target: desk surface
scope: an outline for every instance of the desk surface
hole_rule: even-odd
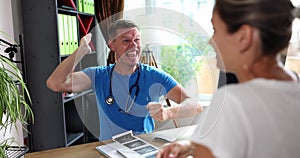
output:
[[[98,146],[103,145],[106,143],[104,142],[93,142],[95,143],[90,143],[78,145],[73,146],[41,151],[37,152],[29,153],[25,154],[25,158],[54,158],[52,157],[59,158],[105,158],[105,156],[103,155],[95,149]],[[196,126],[194,125],[192,126],[183,127],[177,128],[169,129],[161,131],[157,131],[157,132],[140,135],[137,137],[141,138],[146,141],[155,146],[160,147],[167,142],[158,139],[154,139],[156,135],[165,134],[170,134],[175,136],[178,137],[177,140],[189,137],[193,132]],[[109,142],[111,141],[106,141]]]

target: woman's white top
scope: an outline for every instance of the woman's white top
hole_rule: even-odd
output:
[[[300,84],[298,83],[264,79],[255,79],[248,82],[226,86],[217,91],[212,100],[208,112],[203,114],[198,121],[198,126],[191,138],[192,141],[202,144],[210,148],[215,157],[230,158],[300,158]]]

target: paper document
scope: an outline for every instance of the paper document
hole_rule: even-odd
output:
[[[155,155],[158,151],[158,148],[143,140],[137,137],[132,134],[132,131],[128,131],[112,137],[112,140],[115,142],[106,145],[98,146],[95,148],[100,152],[104,154],[104,155],[108,157],[119,158],[125,158],[123,157],[130,158],[148,158],[155,157]]]

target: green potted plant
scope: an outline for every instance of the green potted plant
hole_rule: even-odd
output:
[[[4,131],[4,135],[7,130],[14,128],[18,129],[16,123],[18,120],[26,131],[26,126],[29,119],[33,120],[33,113],[30,107],[31,99],[27,88],[21,72],[14,63],[7,58],[1,55],[0,58],[0,121],[0,130]],[[6,157],[5,151],[14,142],[14,138],[8,138],[0,141],[0,157]]]

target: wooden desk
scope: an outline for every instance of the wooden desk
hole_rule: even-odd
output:
[[[103,145],[107,143],[112,141],[106,141],[104,142],[97,142],[78,145],[73,146],[54,149],[50,150],[46,150],[38,152],[29,153],[25,154],[25,158],[105,158],[105,156],[103,155],[95,149],[98,146]],[[194,130],[196,126],[195,125],[191,126],[183,127],[171,129],[140,135],[137,137],[141,138],[155,146],[160,147],[166,142],[161,140],[155,139],[154,138],[155,136],[160,134],[167,133],[175,136],[179,136],[177,140],[189,137],[192,133]]]
[[[90,143],[79,145],[72,146],[68,147],[59,148],[55,149],[47,150],[36,152],[25,154],[25,158],[97,158],[106,158],[102,154],[95,149],[96,147],[105,144],[101,142],[93,142],[95,143]]]

